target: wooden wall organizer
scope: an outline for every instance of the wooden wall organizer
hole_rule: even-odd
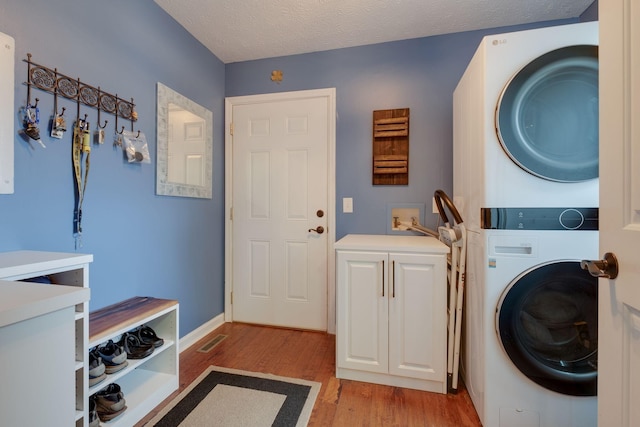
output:
[[[372,177],[373,185],[408,185],[409,155],[409,107],[400,109],[380,110],[373,111],[373,169]]]

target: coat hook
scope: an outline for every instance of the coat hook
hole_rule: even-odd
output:
[[[35,104],[30,107],[37,108],[39,100],[39,98],[35,98]]]
[[[138,130],[137,134],[136,139],[139,138],[140,134],[140,130]]]
[[[98,126],[102,129],[106,128],[108,121],[109,120],[105,120],[104,124],[105,125],[101,126],[99,124],[98,122]]]
[[[125,126],[122,126],[121,131],[117,133],[122,134],[123,134]]]
[[[66,107],[62,107],[62,113],[61,111],[60,116],[63,116],[66,109]]]

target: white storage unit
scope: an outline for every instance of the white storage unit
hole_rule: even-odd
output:
[[[88,427],[89,396],[114,382],[120,385],[125,397],[127,408],[119,417],[101,425],[118,426],[132,426],[179,387],[178,313],[179,305],[177,301],[145,297],[135,297],[93,312],[89,315],[89,265],[93,260],[93,255],[83,254],[30,251],[0,252],[0,361],[19,361],[25,369],[9,364],[0,376],[9,385],[0,391],[0,425],[43,425],[59,427]],[[117,340],[121,334],[143,324],[152,328],[165,343],[144,360],[128,360],[127,368],[108,376],[106,380],[90,388],[88,378],[89,349],[110,339]],[[30,283],[2,282],[23,280],[46,275],[58,286]],[[21,332],[20,344],[30,348],[16,350],[14,343],[5,344],[10,337],[17,337],[15,331]],[[22,417],[19,423],[14,423],[8,408],[17,407]],[[82,288],[75,295],[70,293],[69,286]],[[37,409],[26,414],[26,405],[32,406]],[[73,301],[68,309],[64,310],[63,303]],[[70,401],[68,412],[61,402]],[[71,360],[65,365],[66,355]],[[25,356],[20,359],[18,350]],[[65,326],[68,320],[72,325]],[[62,359],[59,363],[54,357]],[[67,370],[71,378],[66,377]]]
[[[50,340],[53,336],[56,342],[50,345],[41,340],[22,353],[21,363],[30,365],[19,374],[23,377],[20,387],[2,375],[13,403],[17,398],[21,404],[16,405],[24,413],[20,425],[60,425],[66,427],[73,424],[68,422],[67,414],[72,414],[76,427],[88,426],[88,355],[86,348],[88,337],[88,311],[89,289],[80,289],[83,298],[72,306],[68,313],[43,313],[28,320],[29,324],[17,323],[11,328],[21,327],[24,335],[21,341],[26,344],[40,338]],[[27,251],[0,253],[0,280],[17,281],[47,275],[55,284],[84,288],[89,288],[89,263],[93,261],[93,256],[85,254]],[[59,303],[64,287],[27,283],[14,284],[7,298],[3,297],[3,303],[8,303],[8,297],[15,299],[21,295],[28,300],[21,306],[33,315],[47,305]],[[67,412],[61,404],[49,412],[43,405],[68,394],[75,397],[75,409],[72,398]],[[52,360],[52,352],[59,352],[76,360],[68,364],[73,367],[68,374],[73,378],[66,378],[65,361]],[[27,421],[39,416],[46,417],[46,422],[33,424]],[[0,413],[0,424],[5,425],[7,413],[3,409]],[[37,375],[37,367],[46,367],[47,375]],[[28,404],[35,409],[25,414],[24,402],[32,402]],[[26,390],[24,384],[34,384],[20,397],[18,390]],[[63,325],[68,319],[75,324],[67,328]],[[13,373],[19,372],[19,367],[13,366]],[[44,393],[43,398],[38,398],[38,393]],[[6,362],[4,352],[0,359]],[[6,344],[7,350],[14,345]],[[42,333],[47,329],[51,334]],[[29,351],[35,351],[31,357]],[[41,300],[44,295],[50,296]],[[6,425],[17,425],[10,422]]]
[[[114,426],[133,426],[173,392],[178,389],[179,383],[178,318],[179,305],[177,301],[146,297],[135,297],[90,313],[90,321],[89,344],[86,351],[111,339],[117,342],[122,334],[143,324],[151,327],[164,342],[162,346],[154,349],[153,353],[144,359],[128,359],[128,366],[116,373],[107,375],[107,379],[89,388],[88,396],[93,395],[111,383],[117,383],[123,392],[127,408],[122,414],[103,425]]]
[[[336,242],[337,298],[336,377],[341,378],[443,393],[447,393],[447,378],[446,353],[447,349],[446,280],[448,247],[433,237],[385,235],[349,235]]]

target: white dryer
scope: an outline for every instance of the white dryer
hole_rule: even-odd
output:
[[[598,232],[585,222],[585,228],[525,231],[504,229],[487,229],[467,232],[468,247],[462,373],[466,387],[484,427],[595,427],[597,423],[597,326],[598,281],[580,268],[580,259],[598,259]],[[544,223],[555,215],[557,223],[562,223],[558,216],[564,210],[529,209],[527,214],[533,222]],[[509,218],[503,224],[519,222],[518,209],[503,209],[501,215]],[[577,209],[587,217],[592,215],[587,212]]]
[[[598,207],[598,22],[589,22],[488,36],[484,37],[454,92],[454,203],[459,207],[468,229],[478,230],[480,207]]]

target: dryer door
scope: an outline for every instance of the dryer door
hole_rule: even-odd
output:
[[[598,46],[580,45],[560,48],[539,57],[520,70],[507,84],[501,94],[496,110],[496,130],[503,149],[514,162],[529,173],[548,180],[563,182],[580,182],[598,177],[598,122],[599,118],[598,101]]]
[[[501,297],[497,310],[496,326],[503,349],[518,369],[533,381],[546,388],[566,395],[596,396],[597,383],[598,311],[597,280],[581,269],[579,261],[555,261],[531,268],[512,281]]]

